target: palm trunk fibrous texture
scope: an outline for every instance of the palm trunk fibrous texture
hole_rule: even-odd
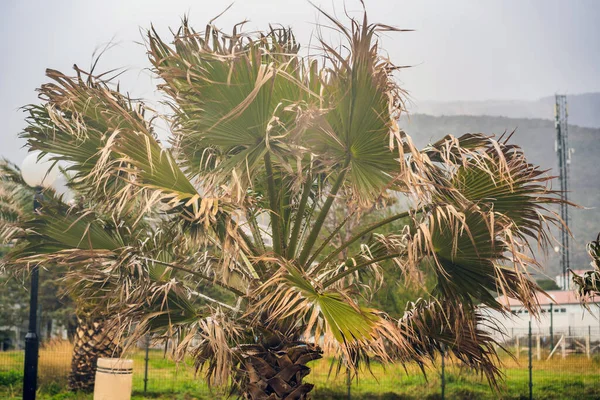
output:
[[[115,340],[112,330],[107,329],[105,322],[102,320],[81,320],[80,318],[73,342],[73,351],[71,369],[68,380],[69,388],[74,391],[80,391],[91,392],[94,388],[97,359],[103,357],[112,358],[121,356],[122,349]]]
[[[274,347],[259,344],[243,346],[242,351],[243,365],[242,378],[240,384],[244,399],[253,400],[261,400],[265,399],[274,400],[280,399],[293,400],[309,399],[309,392],[313,389],[313,385],[309,383],[303,383],[303,378],[310,374],[310,369],[306,364],[311,361],[322,358],[322,350],[314,344],[299,343]]]

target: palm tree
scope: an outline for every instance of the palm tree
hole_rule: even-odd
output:
[[[396,28],[352,19],[349,27],[323,13],[348,43],[338,47],[321,40],[321,53],[303,57],[291,29],[275,28],[259,33],[240,32],[238,24],[229,35],[209,24],[203,34],[193,30],[186,19],[169,45],[151,28],[147,37],[149,57],[172,112],[164,117],[172,123],[169,147],[159,142],[146,105],[121,93],[102,77],[76,68],[75,78],[48,69],[49,82],[40,88],[41,105],[27,106],[28,126],[22,134],[28,146],[68,165],[71,186],[83,195],[81,203],[58,218],[48,204],[29,226],[26,244],[9,256],[12,263],[23,266],[37,263],[69,266],[74,290],[113,317],[114,335],[131,341],[149,332],[176,341],[178,355],[190,354],[214,385],[234,384],[246,399],[306,399],[313,386],[302,379],[310,372],[307,362],[320,358],[324,350],[339,357],[339,366],[355,371],[370,360],[428,363],[443,347],[496,384],[499,372],[494,340],[487,330],[495,325],[476,308],[480,303],[504,312],[495,292],[519,299],[535,316],[537,285],[528,278],[528,267],[536,266],[529,245],[547,245],[548,225],[557,219],[547,208],[561,199],[545,185],[549,179],[539,168],[528,163],[519,147],[481,134],[447,136],[419,151],[397,124],[405,94],[392,77],[397,67],[379,53],[377,33]],[[419,284],[428,270],[436,282],[429,296],[408,304],[404,316],[397,320],[369,305],[371,289],[380,285],[382,268],[396,268],[408,283]],[[411,207],[339,234],[349,220],[391,197],[408,197]],[[346,213],[327,233],[323,227],[337,209]]]
[[[110,330],[106,329],[104,322],[105,318],[101,315],[89,312],[95,308],[76,295],[78,322],[74,336],[72,366],[69,376],[69,388],[73,390],[90,391],[94,389],[96,362],[99,357],[112,357],[121,355],[121,349]],[[31,206],[34,190],[24,182],[19,167],[7,160],[0,160],[0,244],[13,244],[12,256],[18,255],[21,248],[37,249],[32,242],[26,242],[33,239],[32,232],[26,232],[35,226],[36,217]],[[52,189],[46,189],[44,203],[47,208],[53,205],[53,210],[56,214],[66,216],[69,206],[63,202],[62,197],[56,195]],[[62,269],[58,271],[56,266],[51,266],[52,280],[59,282],[63,278]],[[40,241],[38,234],[37,245],[52,246],[52,239],[47,237]],[[11,265],[4,263],[11,273]]]

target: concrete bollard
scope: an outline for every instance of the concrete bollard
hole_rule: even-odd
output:
[[[97,364],[97,368],[95,380],[94,395],[93,400],[130,400],[131,396],[132,386],[133,360],[128,359],[110,358],[99,358]]]

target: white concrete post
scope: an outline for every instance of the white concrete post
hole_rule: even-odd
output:
[[[588,332],[588,336],[587,334],[585,344],[586,351],[586,355],[589,360],[590,356],[590,336]]]
[[[113,358],[98,358],[93,400],[130,400],[131,396],[132,386],[133,360]]]

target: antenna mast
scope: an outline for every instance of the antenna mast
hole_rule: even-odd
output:
[[[560,262],[562,273],[562,290],[569,290],[568,271],[570,267],[569,246],[569,233],[568,229],[569,221],[567,201],[568,201],[568,183],[570,159],[570,150],[568,146],[568,121],[567,100],[566,95],[555,94],[555,117],[556,139],[555,146],[558,159],[561,199],[563,200],[560,205],[560,214],[565,226],[561,231],[561,257]]]

